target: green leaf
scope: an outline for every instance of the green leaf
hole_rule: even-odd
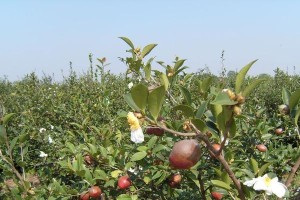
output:
[[[165,95],[165,90],[164,86],[160,86],[156,88],[151,92],[150,93],[148,97],[148,104],[150,113],[155,120],[157,120],[160,111],[164,101]]]
[[[177,72],[179,68],[183,65],[186,60],[184,59],[180,59],[182,60],[179,60],[175,63],[174,68],[174,72]]]
[[[157,141],[158,137],[156,136],[155,136],[151,137],[152,138],[148,141],[147,145],[148,143],[148,148],[150,149],[154,146]]]
[[[283,102],[285,105],[289,105],[290,97],[291,95],[290,90],[289,92],[286,88],[282,88],[282,98]]]
[[[292,93],[289,100],[289,105],[288,103],[290,110],[294,110],[294,109],[298,103],[300,98],[300,89],[297,89],[296,91]]]
[[[164,85],[166,92],[168,89],[169,85],[169,81],[167,76],[165,75],[167,74],[162,73],[161,72],[159,76],[160,78],[160,82],[163,86]]]
[[[199,119],[192,119],[191,121],[195,126],[195,127],[203,133],[204,133],[207,128],[207,127],[204,121],[203,121]]]
[[[124,98],[125,100],[130,107],[134,110],[138,112],[140,111],[140,109],[135,103],[130,93],[126,94],[125,93]]]
[[[19,138],[20,137],[15,137],[14,139],[10,141],[9,150],[9,152],[13,152],[12,151],[16,144]]]
[[[142,160],[145,156],[146,158],[147,153],[144,151],[142,152],[138,152],[132,155],[131,160],[131,161],[135,161]]]
[[[135,86],[131,89],[131,96],[134,102],[137,106],[138,108],[144,112],[147,104],[148,94],[149,93],[148,90],[147,86],[146,86],[143,84],[139,84]]]
[[[206,93],[204,92],[208,92],[209,87],[212,81],[212,77],[210,77],[212,76],[208,77],[203,80],[201,81],[203,82],[199,82],[200,86],[200,88],[201,92]]]
[[[124,171],[119,170],[115,170],[111,172],[111,175],[113,178],[117,178],[119,175],[120,174]]]
[[[129,39],[125,37],[118,37],[128,44],[131,48],[132,49],[134,49],[134,46],[130,39]]]
[[[185,87],[181,86],[179,86],[179,88],[181,92],[184,97],[185,100],[188,105],[191,105],[192,101],[191,99],[191,95],[189,91]]]
[[[235,87],[235,91],[237,94],[241,91],[241,87],[245,78],[246,75],[248,71],[251,67],[257,60],[255,60],[251,62],[242,68],[237,75],[236,80]]]
[[[123,194],[119,195],[116,199],[117,200],[132,200],[131,196],[128,194]]]
[[[182,111],[182,114],[187,117],[189,118],[192,117],[190,118],[194,117],[194,112],[192,107],[191,106],[183,105],[177,105],[179,106],[175,106],[173,109],[175,112],[179,110],[180,111]]]
[[[298,109],[295,115],[294,122],[297,127],[298,127],[298,122],[300,115],[300,109]]]
[[[262,82],[266,80],[264,79],[257,79],[253,81],[243,90],[242,95],[245,97],[247,97],[253,89],[254,89]]]
[[[154,153],[152,154],[155,154],[160,151],[166,149],[166,146],[161,144],[159,144],[154,147],[152,152]]]
[[[149,60],[145,66],[144,69],[145,75],[145,79],[149,81],[151,77],[151,61],[155,58],[153,58],[149,59]]]
[[[95,170],[93,174],[95,178],[95,179],[106,180],[108,176],[107,175],[105,172],[105,171],[98,169],[96,170]]]
[[[0,125],[0,143],[5,143],[6,142],[7,138],[6,128],[2,125]]]
[[[226,183],[222,181],[218,180],[211,180],[211,181],[214,186],[222,188],[227,190],[231,190],[230,184],[229,186],[227,183]]]
[[[227,93],[223,92],[222,92],[220,93],[216,96],[216,97],[211,103],[211,104],[218,105],[234,105],[238,103],[237,101],[234,101],[230,99]]]
[[[16,115],[16,113],[8,113],[10,114],[6,114],[3,118],[2,120],[3,124],[3,125],[7,125],[8,123],[12,118],[12,117]]]
[[[265,164],[259,169],[258,174],[258,176],[262,176],[266,169],[272,164],[274,163],[270,162]]]
[[[201,118],[205,112],[205,111],[207,107],[208,103],[206,100],[204,103],[203,101],[197,111],[196,116],[196,118]]]
[[[150,44],[146,46],[145,46],[142,51],[141,53],[141,57],[143,58],[151,52],[153,48],[157,46],[157,44]]]
[[[258,163],[257,162],[254,158],[250,158],[250,166],[251,168],[255,175],[256,174],[257,174],[259,169],[258,168]]]

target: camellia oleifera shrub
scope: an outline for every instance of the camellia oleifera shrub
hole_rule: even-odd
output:
[[[79,76],[73,71],[60,83],[55,82],[49,77],[39,78],[33,73],[20,80],[12,83],[4,79],[0,86],[1,119],[0,136],[1,199],[116,199],[121,200],[142,199],[258,199],[297,198],[300,181],[298,170],[300,164],[299,103],[300,96],[299,77],[277,73],[275,79],[269,76],[247,77],[247,73],[256,61],[251,62],[229,77],[220,77],[210,74],[186,73],[185,60],[177,57],[171,65],[147,57],[157,44],[151,44],[139,49],[127,38],[120,37],[130,48],[128,57],[119,59],[128,67],[124,75],[114,75],[104,70],[107,66],[105,58],[97,59],[99,65],[94,66],[90,55],[91,68],[87,74]],[[291,82],[278,86],[278,77],[284,77]],[[155,64],[161,66],[161,71],[152,69]],[[272,94],[273,88],[276,93]]]

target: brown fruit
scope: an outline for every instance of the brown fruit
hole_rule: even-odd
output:
[[[171,182],[174,182],[178,184],[181,182],[182,178],[183,177],[179,174],[173,174],[170,179]]]
[[[94,160],[92,156],[90,155],[85,155],[84,158],[85,163],[88,165],[92,165],[94,162]]]
[[[100,196],[102,193],[102,191],[99,186],[93,186],[89,189],[89,193],[90,197],[96,198],[100,197]]]
[[[236,102],[237,100],[239,104],[241,104],[245,103],[245,97],[241,95],[237,95],[236,98]]]
[[[179,184],[173,181],[169,181],[168,183],[171,188],[175,188],[178,187]]]
[[[212,198],[215,200],[221,200],[223,196],[221,193],[214,191],[212,193],[211,191]]]
[[[213,144],[212,143],[212,147],[217,151],[219,151],[221,149],[221,145],[217,143]],[[209,150],[209,152],[211,156],[211,157],[216,158],[214,154],[212,153],[214,152],[210,152]]]
[[[267,151],[267,147],[263,144],[258,144],[260,145],[256,145],[256,148],[261,152],[266,152]]]
[[[162,136],[164,134],[164,130],[159,127],[150,127],[152,126],[146,128],[146,133],[150,135],[152,134],[158,136]]]
[[[284,131],[284,129],[282,128],[276,128],[275,131],[276,136],[277,135],[281,135]]]
[[[90,198],[89,192],[86,191],[84,192],[80,195],[80,200],[89,200]]]
[[[284,115],[286,115],[290,114],[290,109],[288,105],[282,104],[284,105],[280,105],[279,108],[279,112]]]
[[[130,187],[131,185],[131,181],[129,177],[130,176],[125,175],[123,176],[121,176],[118,180],[118,187],[121,189],[126,189]]]
[[[170,165],[174,168],[177,169],[188,169],[195,165],[197,163],[201,156],[201,151],[200,146],[197,140],[191,139],[184,139],[186,140],[182,140],[175,143],[171,152],[169,156]]]

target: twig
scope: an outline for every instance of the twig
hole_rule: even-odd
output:
[[[292,168],[290,173],[285,183],[286,187],[289,187],[291,183],[293,180],[294,176],[300,165],[300,156],[299,156],[296,162]]]
[[[202,197],[203,200],[206,200],[205,192],[204,183],[201,176],[201,169],[199,169],[198,179],[200,184],[200,188]]]

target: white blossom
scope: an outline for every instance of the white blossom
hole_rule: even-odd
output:
[[[46,129],[44,128],[40,128],[39,132],[42,133],[46,131]]]
[[[130,90],[133,86],[133,83],[131,81],[128,85],[128,87]]]
[[[131,130],[131,141],[135,143],[142,143],[144,140],[144,136],[143,132],[141,128],[139,128],[135,130]]]
[[[258,191],[263,190],[265,191],[267,195],[271,195],[274,193],[277,197],[281,198],[284,197],[285,194],[287,190],[287,187],[282,183],[278,182],[278,178],[276,177],[272,179],[267,175],[269,174],[266,174],[262,177],[254,178],[243,183],[247,186],[250,187],[254,186],[253,187],[253,189]]]
[[[53,143],[53,140],[49,134],[48,139],[49,144]]]
[[[53,130],[54,128],[54,126],[52,125],[50,125],[50,129]]]
[[[46,152],[40,151],[40,153],[39,157],[43,157],[41,158],[46,157],[49,155],[45,153]]]

